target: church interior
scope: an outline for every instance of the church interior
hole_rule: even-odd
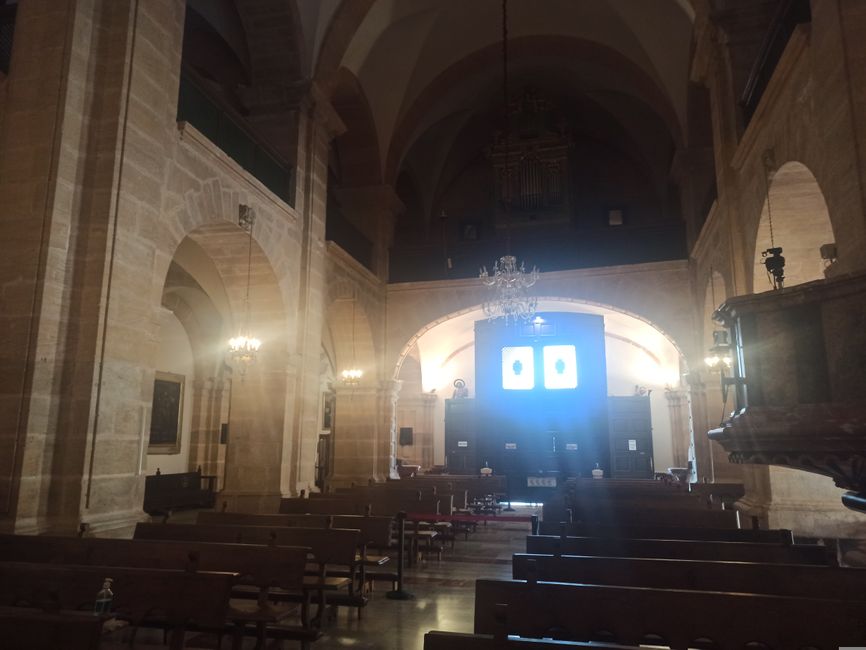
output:
[[[807,650],[866,645],[866,125],[866,1],[847,0],[0,0],[0,647],[15,650],[142,648],[626,648]]]

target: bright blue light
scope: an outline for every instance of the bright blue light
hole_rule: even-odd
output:
[[[506,390],[530,390],[534,388],[534,359],[533,348],[528,346],[502,348],[502,387]]]
[[[546,389],[575,389],[578,384],[578,378],[575,345],[553,345],[543,347],[544,377],[544,384]]]

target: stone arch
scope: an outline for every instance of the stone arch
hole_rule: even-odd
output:
[[[626,309],[607,304],[584,299],[554,296],[538,297],[539,305],[549,302],[589,306],[620,313],[645,323],[660,333],[677,351],[685,368],[687,363],[687,359],[682,347],[675,339],[662,328],[647,318]],[[408,339],[400,350],[392,376],[393,379],[398,379],[403,361],[417,345],[418,340],[426,333],[435,327],[445,322],[461,316],[475,312],[482,314],[482,307],[479,303],[441,316],[430,322],[424,326]],[[539,307],[539,311],[543,310]]]
[[[338,298],[331,303],[327,311],[326,326],[327,332],[323,337],[332,348],[332,360],[338,381],[341,372],[351,366],[361,369],[364,373],[364,383],[376,380],[379,374],[371,323],[359,297],[354,295]]]
[[[182,196],[182,201],[167,211],[162,223],[154,275],[159,283],[154,295],[159,296],[173,256],[185,238],[196,231],[204,234],[210,227],[225,228],[225,232],[242,232],[237,225],[240,205],[248,205],[253,208],[256,216],[253,237],[258,263],[271,269],[280,293],[282,304],[287,308],[296,302],[298,276],[293,272],[300,256],[297,234],[297,215],[254,186],[246,188],[224,183],[218,178],[212,178],[201,182],[194,191],[187,191]]]
[[[235,507],[239,500],[250,501],[256,506],[279,497],[282,471],[283,446],[286,442],[288,381],[287,373],[292,329],[284,296],[287,291],[271,261],[281,257],[268,240],[277,225],[275,215],[264,209],[258,212],[252,236],[236,223],[238,197],[222,190],[217,183],[211,183],[212,192],[187,195],[187,205],[170,237],[183,235],[168,264],[164,283],[187,285],[169,291],[168,301],[179,309],[199,297],[210,298],[210,318],[217,314],[222,318],[221,328],[212,325],[209,338],[201,344],[211,360],[196,379],[197,394],[193,395],[198,416],[190,461],[208,468],[218,475],[224,464],[224,489],[222,497]],[[227,355],[227,338],[248,321],[251,333],[263,341],[257,360],[247,365]],[[219,439],[222,424],[228,425],[227,443]],[[207,317],[199,305],[199,315]]]
[[[331,103],[346,127],[345,132],[336,138],[333,145],[338,153],[339,169],[338,177],[341,187],[361,187],[379,185],[382,179],[382,165],[377,132],[370,105],[362,87],[355,75],[345,68],[340,68],[337,78],[337,84],[331,97]]]
[[[619,77],[633,88],[641,101],[651,108],[664,123],[675,145],[679,145],[683,139],[681,125],[674,109],[668,98],[653,79],[626,57],[611,49],[586,41],[570,37],[546,35],[516,38],[509,41],[509,47],[514,59],[518,60],[522,57],[537,57],[542,55],[567,61],[576,60],[591,60],[616,71]],[[385,154],[385,183],[393,183],[399,173],[401,164],[425,118],[437,101],[471,75],[476,75],[485,70],[497,69],[501,55],[501,45],[494,44],[472,53],[444,70],[413,98],[401,113]]]
[[[754,240],[754,263],[752,267],[751,290],[757,292],[772,289],[772,282],[768,278],[763,265],[762,252],[774,246],[782,248],[786,260],[785,273],[785,287],[824,278],[825,269],[828,265],[822,258],[819,250],[821,246],[835,242],[832,222],[823,193],[815,176],[807,166],[797,161],[789,161],[777,169],[769,180],[768,200],[764,201]]]
[[[680,380],[687,361],[682,347],[659,326],[647,319],[624,309],[583,299],[547,296],[539,298],[538,312],[583,312],[606,316],[605,339],[609,353],[606,371],[610,395],[632,395],[637,385],[650,389],[656,461],[667,467],[685,465],[691,438],[689,401]],[[406,341],[393,371],[393,378],[403,381],[397,405],[398,416],[409,413],[417,422],[429,418],[437,455],[442,453],[444,438],[442,398],[450,397],[454,378],[459,377],[466,381],[471,396],[476,392],[472,322],[485,318],[479,304],[440,317],[424,326]],[[398,426],[408,425],[406,421],[398,421]]]

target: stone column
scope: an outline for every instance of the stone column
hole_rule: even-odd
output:
[[[692,438],[694,443],[695,471],[697,480],[701,482],[714,482],[714,474],[713,459],[707,432],[716,425],[709,426],[709,419],[706,386],[701,375],[701,371],[694,371],[689,373],[688,379],[689,389],[689,401],[691,406],[692,428]]]
[[[387,185],[340,189],[337,193],[338,201],[346,217],[358,227],[373,244],[373,271],[382,283],[388,281],[389,250],[392,243],[396,219],[405,207],[392,187]]]
[[[333,436],[334,454],[333,472],[329,482],[330,487],[347,486],[353,484],[365,484],[371,479],[378,482],[388,477],[397,478],[395,459],[396,455],[396,403],[402,381],[387,381],[380,385],[339,386],[336,392],[336,399]]]
[[[314,82],[289,80],[285,83],[260,82],[243,92],[243,100],[250,112],[249,120],[259,134],[263,135],[286,162],[294,166],[294,207],[302,223],[298,313],[294,331],[295,343],[288,370],[288,403],[294,405],[286,417],[291,426],[286,427],[281,463],[280,491],[286,496],[295,495],[302,489],[310,492],[314,485],[319,419],[319,362],[325,305],[326,270],[325,235],[329,145],[331,140],[345,131],[345,127],[328,100]]]
[[[20,5],[0,145],[0,191],[6,212],[0,226],[0,239],[7,243],[0,267],[5,331],[0,372],[4,379],[0,404],[0,492],[1,528],[29,532],[73,532],[82,521],[94,532],[124,532],[140,518],[144,482],[139,470],[153,383],[150,366],[159,316],[147,270],[155,267],[154,223],[158,221],[167,158],[176,134],[175,119],[184,12],[184,0],[90,0],[36,0]]]
[[[672,437],[672,449],[674,466],[681,467],[687,467],[692,435],[689,412],[689,397],[687,391],[680,390],[666,389],[665,395],[668,405]]]
[[[325,321],[326,263],[325,238],[329,142],[344,131],[345,127],[330,104],[314,84],[295,88],[297,94],[287,115],[297,129],[295,208],[302,221],[301,256],[299,286],[299,304],[296,334],[296,354],[292,361],[292,373],[290,395],[293,399],[292,428],[283,447],[281,490],[284,495],[295,495],[303,488],[309,493],[315,485],[315,467],[319,428],[321,335]]]

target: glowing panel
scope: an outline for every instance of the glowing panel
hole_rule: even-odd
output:
[[[544,384],[546,389],[573,389],[577,387],[578,383],[577,365],[575,347],[571,345],[556,345],[543,347],[544,377]]]
[[[534,367],[533,348],[528,346],[502,348],[502,387],[506,390],[530,390],[534,388]]]

